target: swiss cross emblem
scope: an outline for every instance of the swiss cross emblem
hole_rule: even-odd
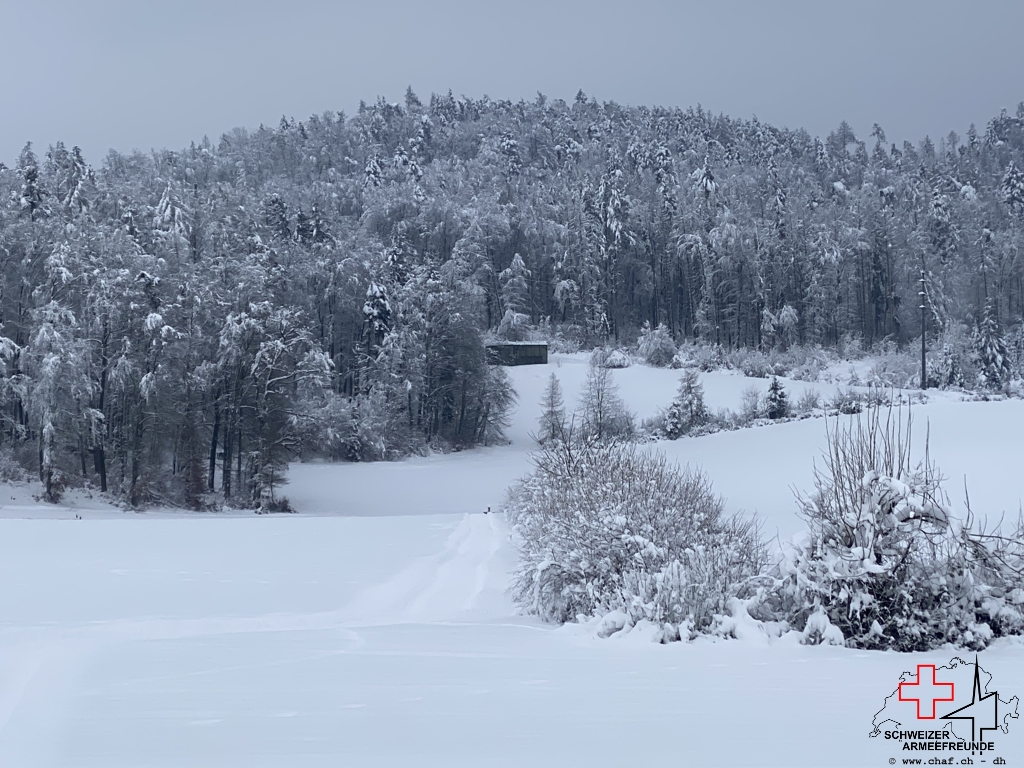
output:
[[[903,682],[899,683],[898,695],[899,701],[905,702],[916,701],[917,705],[917,719],[922,720],[931,720],[936,719],[936,702],[950,702],[954,700],[954,684],[950,682],[939,682],[935,680],[936,666],[932,664],[917,664],[917,681],[913,683]]]

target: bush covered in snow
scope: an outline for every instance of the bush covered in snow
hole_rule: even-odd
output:
[[[919,387],[920,379],[920,346],[899,349],[889,340],[876,345],[873,352],[876,358],[866,377],[866,383],[870,385],[895,388]]]
[[[638,355],[646,364],[657,367],[666,367],[671,366],[676,356],[677,349],[670,332],[663,323],[652,329],[649,323],[645,323],[638,340],[637,349]]]
[[[674,360],[671,365],[674,368],[695,368],[701,371],[708,372],[716,370],[725,366],[722,349],[720,346],[704,342],[697,342],[690,340],[684,340],[680,344]]]
[[[810,642],[844,642],[847,646],[907,651],[932,649],[947,643],[976,648],[984,647],[996,635],[1020,632],[1024,626],[1020,539],[980,534],[953,521],[938,469],[925,457],[918,462],[911,459],[911,420],[898,411],[873,408],[847,427],[838,424],[830,431],[824,467],[815,472],[815,492],[799,498],[801,513],[809,529],[790,544],[776,570],[777,581],[772,594],[759,608],[762,616],[789,621]]]
[[[560,438],[546,441],[535,461],[537,470],[511,487],[505,510],[522,552],[512,591],[521,607],[549,621],[593,620],[598,635],[606,636],[636,627],[664,642],[703,635],[770,637],[793,631],[806,644],[826,643],[860,648],[921,651],[949,644],[978,649],[1000,636],[1024,634],[1024,519],[1010,531],[976,529],[970,509],[962,522],[953,517],[939,471],[927,457],[911,458],[911,417],[897,406],[871,405],[853,420],[838,416],[829,427],[824,466],[816,470],[814,492],[797,498],[807,530],[783,545],[781,558],[771,568],[754,522],[724,515],[723,504],[704,475],[670,465],[663,456],[646,453],[625,442],[603,442],[592,432],[563,427]],[[679,390],[693,396],[695,373],[690,371]]]
[[[821,409],[822,405],[821,396],[817,389],[804,389],[801,393],[794,407],[797,414],[812,414]]]
[[[591,355],[590,364],[601,368],[614,369],[626,368],[632,365],[632,360],[628,352],[623,349],[608,347],[596,348]]]
[[[524,609],[550,621],[562,622],[620,612],[630,624],[645,620],[655,624],[668,640],[710,629],[731,599],[749,593],[751,580],[763,572],[767,556],[753,521],[724,516],[723,504],[704,475],[670,465],[663,456],[647,454],[628,444],[603,445],[586,439],[551,443],[535,458],[537,470],[510,488],[505,511],[520,544],[521,563],[512,588],[515,599]]]

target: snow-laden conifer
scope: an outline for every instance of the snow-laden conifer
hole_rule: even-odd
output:
[[[1010,375],[1010,358],[1006,344],[1000,331],[994,306],[990,301],[986,306],[975,336],[975,347],[979,370],[979,377],[987,388],[997,388],[1007,381]]]
[[[542,445],[554,441],[566,439],[569,426],[567,422],[561,385],[556,375],[552,373],[549,378],[541,400],[542,413],[539,422],[539,429],[536,440]]]
[[[696,371],[690,368],[684,372],[680,379],[677,395],[667,410],[665,416],[665,435],[670,439],[676,439],[691,432],[707,423],[710,419],[710,414],[704,402],[703,389]]]
[[[790,405],[788,396],[782,384],[777,377],[773,376],[767,393],[765,397],[765,414],[769,419],[776,420],[788,417],[790,414]]]

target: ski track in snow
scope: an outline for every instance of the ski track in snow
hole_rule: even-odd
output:
[[[502,544],[503,537],[507,535],[497,515],[465,514],[440,552],[417,560],[387,581],[371,587],[356,597],[344,612],[353,625],[376,624],[427,623],[468,619],[492,580],[503,584],[503,574],[492,573],[492,563]]]

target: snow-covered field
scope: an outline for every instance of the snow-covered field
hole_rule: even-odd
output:
[[[894,742],[869,738],[873,719],[905,672],[921,662],[947,664],[951,653],[899,655],[758,640],[655,644],[638,632],[598,640],[592,627],[556,627],[517,614],[504,592],[515,558],[501,514],[482,515],[501,506],[505,486],[527,470],[541,392],[551,371],[560,377],[570,408],[586,373],[582,356],[554,356],[551,366],[510,369],[521,400],[507,446],[387,464],[294,466],[286,493],[301,513],[295,516],[203,515],[168,512],[129,513],[78,494],[61,508],[37,504],[29,488],[0,486],[0,766],[575,766],[678,765],[881,766],[908,756]],[[824,443],[824,421],[812,419],[650,446],[684,463],[701,464],[732,510],[758,511],[768,533],[787,537],[801,528],[790,487],[809,488],[813,460]],[[975,512],[1015,514],[1024,495],[1024,402],[965,403],[945,394],[914,410],[920,438],[930,424],[932,456],[950,480],[946,487],[958,504],[966,475]],[[670,402],[679,372],[636,367],[614,372],[623,397],[641,419]],[[1003,698],[1024,695],[1024,644],[1002,641],[979,656]],[[701,376],[709,405],[737,409],[743,388],[769,382],[718,373]],[[1024,753],[1024,722],[997,738],[998,753],[1012,762]],[[833,386],[786,382],[792,394],[811,386],[828,395]]]

